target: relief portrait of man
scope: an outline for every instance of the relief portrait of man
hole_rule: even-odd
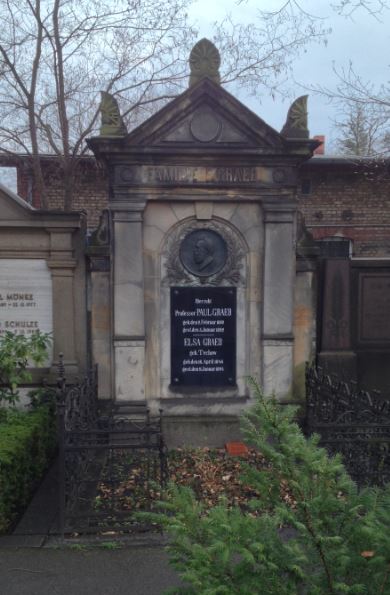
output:
[[[220,270],[225,264],[227,256],[227,250],[225,241],[219,234],[212,230],[196,230],[189,233],[183,240],[180,250],[180,256],[183,266],[191,273],[198,276],[209,276],[214,274]]]
[[[200,236],[196,242],[194,246],[193,253],[193,257],[195,265],[197,265],[199,271],[203,271],[205,268],[213,263],[215,246],[211,239],[206,236]]]

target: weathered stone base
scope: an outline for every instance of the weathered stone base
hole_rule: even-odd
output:
[[[233,441],[242,440],[239,425],[239,417],[235,416],[221,416],[217,418],[209,416],[183,416],[177,417],[163,416],[163,428],[164,438],[168,448],[187,447],[201,447],[222,448],[228,442]]]

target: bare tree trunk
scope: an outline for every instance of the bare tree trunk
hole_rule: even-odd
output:
[[[63,172],[63,184],[64,206],[64,210],[68,211],[72,210],[73,206],[75,189],[75,173],[76,163],[69,159],[64,161]]]
[[[70,153],[69,130],[69,123],[67,115],[65,83],[63,50],[60,31],[59,12],[61,5],[61,0],[55,0],[53,11],[54,50],[54,66],[57,94],[57,107],[62,139],[63,155],[64,194],[64,210],[68,211],[72,209],[73,199],[73,187],[74,175],[72,175],[72,157]]]
[[[44,208],[48,208],[48,203],[45,182],[43,175],[40,158],[35,109],[35,102],[37,83],[42,50],[43,34],[43,27],[40,15],[40,0],[36,0],[35,7],[30,3],[30,7],[37,25],[37,29],[34,58],[32,63],[31,76],[29,88],[24,82],[19,73],[12,58],[12,52],[10,55],[1,44],[0,47],[0,53],[7,67],[12,73],[13,76],[27,107],[29,130],[31,145],[31,154],[34,177],[34,186],[39,195],[40,206]]]
[[[34,178],[33,192],[34,191],[39,195],[39,206],[44,209],[48,209],[49,206],[45,182],[42,169],[41,162],[37,148],[36,146],[33,152],[32,157],[32,166]]]
[[[32,159],[34,176],[35,188],[39,195],[40,201],[40,206],[45,209],[49,207],[47,197],[46,188],[41,165],[37,128],[35,109],[35,100],[39,68],[41,58],[43,35],[43,28],[40,13],[40,0],[37,0],[35,5],[32,9],[37,25],[37,35],[35,47],[35,52],[31,75],[30,91],[27,98],[28,104],[28,116],[30,131]]]

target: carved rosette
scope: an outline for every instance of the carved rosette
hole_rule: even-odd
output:
[[[225,225],[216,221],[193,221],[177,228],[169,238],[162,254],[164,269],[164,274],[162,280],[162,286],[184,285],[189,286],[228,286],[241,287],[245,285],[244,265],[245,261],[245,251],[240,241],[234,232]],[[192,232],[198,230],[210,230],[216,232],[222,237],[226,244],[227,250],[227,255],[225,263],[222,269],[211,275],[207,276],[200,276],[190,273],[183,265],[180,258],[180,250],[183,240]]]

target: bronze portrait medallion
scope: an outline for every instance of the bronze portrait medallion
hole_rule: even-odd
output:
[[[213,275],[221,270],[225,264],[227,259],[227,248],[225,240],[215,231],[207,229],[201,229],[190,232],[183,240],[180,247],[180,259],[183,266],[192,274],[200,277]]]

